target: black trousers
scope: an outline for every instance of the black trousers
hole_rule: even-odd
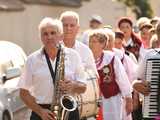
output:
[[[78,107],[76,110],[69,113],[69,117],[68,120],[80,120],[79,115]],[[30,118],[30,120],[42,120],[39,115],[32,111]],[[42,107],[46,109],[50,109],[50,105],[39,105]]]

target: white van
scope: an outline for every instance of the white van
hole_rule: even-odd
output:
[[[17,87],[16,89],[16,86],[18,82],[21,71],[24,66],[24,64],[26,59],[26,55],[22,49],[22,48],[15,44],[7,41],[0,41],[0,120],[13,120],[13,113],[25,107],[24,103],[21,100],[19,96],[19,91]]]

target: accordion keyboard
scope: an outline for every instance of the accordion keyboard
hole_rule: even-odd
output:
[[[150,93],[149,95],[144,97],[143,104],[142,103],[143,118],[151,118],[151,119],[158,115],[160,111],[160,59],[148,59],[146,63],[146,74],[145,72],[146,79],[150,84]]]

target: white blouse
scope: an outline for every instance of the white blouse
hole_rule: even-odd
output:
[[[116,79],[116,81],[120,89],[122,96],[125,97],[130,96],[131,98],[132,88],[132,87],[128,79],[127,75],[123,66],[119,58],[116,56],[115,55],[113,52],[109,51],[104,51],[104,55],[103,60],[101,64],[98,69],[101,69],[104,65],[108,65],[111,61],[114,56],[114,68]]]
[[[122,63],[128,76],[129,80],[131,83],[136,79],[137,79],[136,73],[138,65],[137,67],[137,63],[136,65],[133,60],[128,56],[124,53],[126,51],[114,48],[113,49],[113,50],[116,56],[121,60],[123,59],[123,63]]]

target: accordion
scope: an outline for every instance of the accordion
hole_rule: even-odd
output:
[[[149,57],[146,60],[145,78],[150,84],[150,94],[148,96],[144,96],[144,101],[143,99],[142,107],[143,119],[146,120],[151,120],[155,118],[156,116],[160,115],[160,49],[155,49],[153,50],[152,50],[151,54],[148,54]]]

